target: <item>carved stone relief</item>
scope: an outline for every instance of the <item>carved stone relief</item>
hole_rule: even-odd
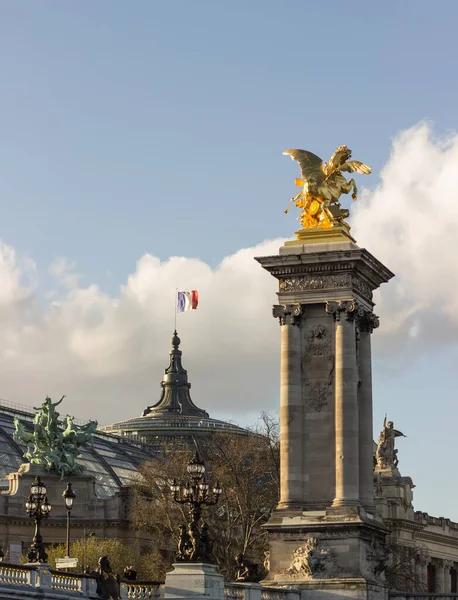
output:
[[[332,349],[331,338],[329,330],[324,324],[317,324],[306,334],[307,344],[307,348],[305,358],[307,362],[311,361],[312,357],[322,357],[328,360],[332,358],[333,354]]]
[[[306,540],[305,544],[297,548],[293,553],[290,567],[286,570],[286,574],[296,578],[310,579],[317,578],[323,579],[335,576],[336,572],[336,563],[334,550],[331,548],[318,548],[318,539],[311,537]]]
[[[393,562],[393,554],[390,548],[383,545],[378,545],[374,539],[366,554],[365,566],[366,574],[380,581],[385,581],[385,571]]]
[[[323,289],[331,289],[343,287],[351,287],[352,279],[350,273],[341,274],[337,274],[332,275],[312,274],[299,275],[297,276],[280,279],[279,286],[280,291],[301,291]]]
[[[352,283],[355,290],[359,292],[361,295],[370,300],[372,300],[373,296],[373,294],[372,290],[368,284],[357,277],[353,277],[352,279]]]
[[[331,390],[329,384],[321,382],[317,382],[306,386],[306,405],[314,412],[321,412],[322,409],[328,406],[329,401],[331,394]]]
[[[373,293],[371,288],[366,282],[350,273],[344,273],[326,274],[309,272],[304,274],[280,278],[279,283],[279,288],[280,292],[300,291],[336,289],[341,288],[352,288],[365,298],[369,300],[373,299]]]
[[[334,377],[334,354],[332,344],[333,339],[329,329],[325,325],[318,323],[311,328],[306,334],[306,345],[304,359],[304,384],[305,404],[312,412],[320,412],[327,407],[332,397]],[[324,375],[320,378],[316,378],[317,368],[316,370],[317,362],[324,362]]]

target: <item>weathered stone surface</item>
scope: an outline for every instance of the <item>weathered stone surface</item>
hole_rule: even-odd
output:
[[[272,585],[300,586],[307,598],[326,598],[332,595],[355,598],[385,598],[384,571],[386,530],[374,514],[372,463],[372,395],[370,334],[379,322],[373,314],[372,292],[392,277],[392,273],[371,255],[351,242],[329,244],[287,246],[276,256],[257,258],[261,265],[279,280],[278,304],[274,313],[280,320],[282,329],[281,348],[281,502],[266,525],[270,541],[270,571],[264,583]],[[300,306],[300,318],[291,319],[292,306]]]
[[[208,598],[212,600],[224,600],[224,581],[223,576],[216,572],[216,565],[212,565],[204,563],[191,563],[173,563],[173,571],[166,574],[165,591],[165,598],[192,598],[195,600],[198,598]]]

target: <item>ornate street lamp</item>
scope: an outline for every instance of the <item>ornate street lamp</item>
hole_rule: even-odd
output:
[[[33,562],[46,563],[48,558],[47,554],[44,547],[40,529],[42,519],[48,518],[51,508],[47,496],[47,489],[45,485],[38,475],[30,487],[30,492],[25,505],[26,511],[31,519],[32,517],[35,522],[35,531],[28,558],[29,562]]]
[[[68,481],[67,486],[62,495],[63,499],[64,497],[67,513],[67,558],[71,557],[70,556],[70,516],[73,505],[74,500],[76,497],[76,495],[72,488],[72,484]]]
[[[213,488],[212,493],[209,492],[210,487],[206,480],[204,463],[196,452],[194,456],[186,467],[191,480],[185,483],[179,483],[174,479],[170,486],[175,503],[184,504],[189,507],[191,518],[187,531],[184,525],[180,526],[181,532],[177,560],[197,562],[205,562],[210,560],[211,550],[211,543],[208,536],[207,526],[204,524],[200,529],[199,524],[202,514],[203,508],[217,504],[222,491],[219,481]]]

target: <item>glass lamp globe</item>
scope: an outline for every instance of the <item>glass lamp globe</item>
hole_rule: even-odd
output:
[[[68,481],[67,486],[62,495],[63,499],[64,498],[67,510],[71,510],[73,505],[74,499],[76,498],[76,494],[72,488],[72,484]]]
[[[203,475],[205,472],[205,467],[204,462],[200,460],[197,451],[194,456],[187,466],[187,470],[190,475],[194,477]]]

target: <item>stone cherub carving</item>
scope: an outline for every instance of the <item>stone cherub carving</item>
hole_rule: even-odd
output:
[[[347,181],[342,172],[357,172],[363,174],[371,174],[371,167],[359,161],[351,160],[351,150],[345,145],[341,145],[334,153],[328,163],[309,151],[298,149],[290,149],[283,152],[299,163],[303,179],[296,178],[296,185],[302,187],[301,192],[291,200],[299,208],[303,209],[299,218],[304,229],[316,228],[327,229],[342,224],[344,219],[349,216],[349,211],[341,208],[339,201],[341,195],[353,191],[352,196],[353,200],[357,199],[357,188],[354,178]],[[289,207],[285,212],[289,211]]]
[[[64,395],[58,402],[53,403],[51,398],[47,397],[40,408],[34,408],[38,411],[33,420],[33,432],[27,431],[16,416],[14,422],[15,428],[14,439],[22,443],[27,447],[23,457],[31,464],[39,465],[49,471],[55,470],[63,477],[70,474],[82,471],[83,467],[77,464],[76,460],[80,454],[79,448],[86,442],[90,441],[97,427],[97,422],[91,420],[87,425],[81,426],[74,425],[73,417],[68,416],[64,419],[65,429],[61,432],[59,416],[56,407],[64,400]]]
[[[308,538],[303,546],[296,549],[293,554],[291,564],[286,573],[293,576],[301,576],[307,579],[320,578],[328,578],[332,576],[335,570],[335,560],[334,551],[329,548],[318,549],[318,542],[316,538]]]
[[[385,417],[382,430],[379,436],[376,454],[377,469],[383,470],[390,469],[396,469],[399,462],[397,455],[397,449],[395,449],[395,438],[400,437],[406,437],[401,431],[394,429],[394,424],[391,420],[387,422],[386,415]]]

